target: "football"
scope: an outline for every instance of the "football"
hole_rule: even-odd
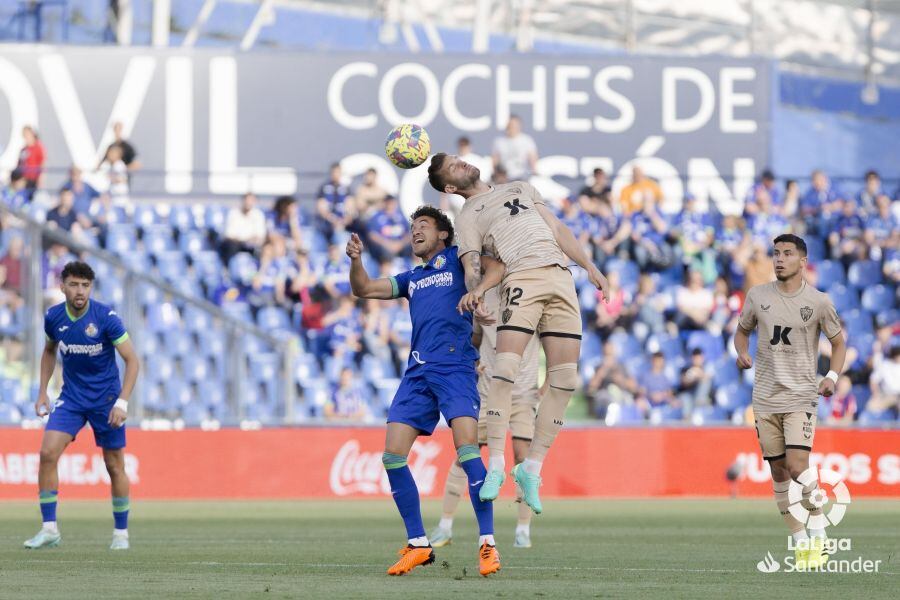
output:
[[[390,161],[396,166],[403,169],[410,169],[421,165],[428,157],[430,153],[430,141],[426,130],[421,126],[413,124],[403,124],[397,126],[390,131],[385,144],[385,152]]]

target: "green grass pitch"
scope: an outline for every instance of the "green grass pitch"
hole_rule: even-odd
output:
[[[38,503],[0,502],[0,598],[341,598],[754,598],[900,598],[900,502],[855,500],[841,524],[829,531],[831,536],[851,537],[853,548],[838,555],[883,561],[880,574],[790,573],[760,573],[755,566],[770,550],[779,561],[787,554],[784,527],[771,500],[641,500],[545,501],[545,513],[533,519],[533,549],[512,548],[516,509],[510,501],[497,502],[497,536],[503,560],[503,572],[487,580],[478,575],[474,518],[467,502],[461,505],[452,545],[438,550],[436,563],[398,579],[384,574],[405,541],[401,522],[390,500],[270,502],[132,502],[131,551],[118,553],[108,551],[112,521],[108,502],[66,502],[63,490],[59,512],[63,541],[60,548],[28,551],[21,544],[39,528]],[[441,507],[431,500],[422,506],[428,530],[435,524]]]

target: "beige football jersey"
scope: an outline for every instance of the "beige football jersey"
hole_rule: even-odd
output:
[[[749,291],[740,316],[740,326],[749,332],[758,327],[758,338],[753,395],[753,409],[757,413],[815,412],[818,395],[816,375],[818,344],[820,331],[830,339],[841,333],[841,324],[829,296],[804,282],[799,291],[791,295],[780,292],[775,282],[754,286]]]
[[[569,262],[556,241],[553,232],[535,208],[535,204],[545,204],[537,190],[527,182],[516,181],[495,186],[488,192],[468,198],[455,222],[458,240],[460,257],[469,252],[480,252],[484,246],[497,248],[497,256],[506,266],[509,273],[557,264],[566,267]]]
[[[519,375],[516,379],[513,389],[513,397],[520,396],[538,388],[539,354],[539,343],[537,335],[533,335],[524,351]],[[496,350],[496,324],[490,326],[478,325],[481,329],[483,337],[479,349],[480,361],[487,369],[488,373],[492,372],[495,362]],[[499,319],[500,299],[499,286],[488,291],[485,295],[485,306],[491,314]],[[485,398],[490,385],[488,377],[479,377],[479,392]]]

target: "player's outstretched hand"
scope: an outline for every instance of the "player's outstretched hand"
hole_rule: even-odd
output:
[[[50,412],[50,402],[46,392],[39,393],[39,395],[37,400],[35,404],[35,412],[38,417],[42,417],[48,415]]]
[[[826,377],[827,378],[823,378],[819,385],[818,394],[824,397],[829,397],[833,395],[835,391],[835,384],[831,379]]]
[[[477,307],[473,313],[473,315],[476,321],[483,326],[491,326],[496,324],[496,317],[487,310],[486,306],[482,303]]]
[[[457,307],[458,312],[461,314],[465,312],[474,312],[481,304],[483,300],[483,294],[479,294],[478,290],[466,293],[460,300]]]
[[[109,415],[108,420],[108,424],[112,426],[117,428],[122,426],[125,422],[127,418],[127,412],[117,407],[113,407]]]
[[[593,267],[588,274],[591,284],[601,292],[601,300],[608,303],[610,299],[609,287],[609,283],[606,277],[595,267]]]
[[[347,244],[346,249],[346,254],[352,259],[356,259],[360,258],[363,249],[363,245],[361,240],[356,233],[352,233],[350,239]]]
[[[753,366],[753,362],[752,357],[748,354],[739,354],[736,363],[738,368],[743,370],[745,369],[749,369]]]

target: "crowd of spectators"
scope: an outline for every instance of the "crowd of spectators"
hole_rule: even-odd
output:
[[[851,423],[863,412],[896,417],[900,388],[900,327],[895,290],[900,280],[900,199],[885,191],[878,173],[868,172],[861,190],[835,186],[821,170],[813,173],[806,191],[794,179],[781,183],[771,171],[765,171],[747,193],[743,215],[722,215],[688,195],[676,215],[662,212],[663,190],[637,165],[628,184],[614,194],[608,174],[599,168],[566,198],[552,198],[560,216],[610,279],[610,301],[603,304],[575,270],[586,326],[581,365],[585,411],[591,416],[615,424],[628,415],[634,420],[696,420],[697,413],[740,422],[748,417],[750,374],[737,373],[728,351],[747,289],[775,278],[769,253],[772,238],[789,231],[804,236],[811,249],[807,280],[832,294],[845,323],[851,353],[834,398],[823,404],[823,418],[835,423]],[[405,300],[359,301],[349,295],[349,262],[342,248],[351,232],[360,235],[366,246],[365,262],[372,276],[387,276],[412,266],[408,218],[371,168],[353,181],[334,163],[311,206],[302,206],[291,196],[278,197],[268,205],[249,192],[219,219],[193,224],[202,234],[196,248],[182,244],[194,230],[175,225],[168,234],[191,258],[193,250],[215,250],[224,276],[203,280],[197,291],[218,304],[245,303],[253,317],[272,307],[282,310],[333,389],[321,416],[338,419],[373,419],[382,417],[385,406],[373,393],[374,377],[398,378],[403,372],[412,332]],[[107,245],[112,224],[142,221],[128,199],[129,176],[139,165],[136,152],[116,127],[116,140],[88,179],[74,166],[45,217],[47,225]],[[538,150],[515,116],[491,149],[494,183],[535,175]],[[40,178],[45,153],[33,129],[24,128],[22,159],[2,193],[2,202],[19,209],[29,203]],[[21,240],[9,234],[0,249],[0,329],[21,306]],[[43,261],[46,302],[59,301],[57,276],[71,256],[65,245],[48,244]],[[863,288],[880,286],[883,305],[867,305]],[[852,280],[861,263],[875,275],[861,284]],[[475,157],[469,139],[459,142],[460,155]],[[453,211],[454,202],[442,197],[441,205]],[[145,252],[154,256],[143,229]]]

